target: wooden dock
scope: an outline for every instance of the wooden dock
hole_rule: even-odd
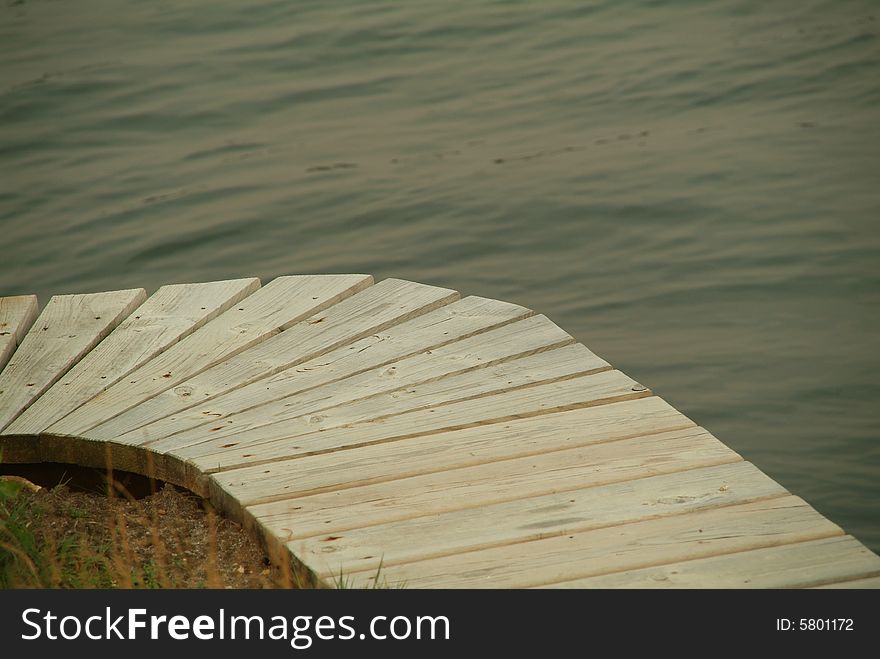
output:
[[[348,584],[369,586],[379,570],[383,583],[422,587],[880,587],[880,557],[643,386],[621,373],[543,316],[517,305],[392,278],[375,284],[367,275],[282,276],[261,287],[257,279],[163,286],[150,297],[141,289],[53,297],[39,315],[35,296],[0,297],[0,433],[4,462],[65,462],[130,470],[189,487],[256,531],[271,548],[287,548],[299,563],[330,586],[341,573]]]

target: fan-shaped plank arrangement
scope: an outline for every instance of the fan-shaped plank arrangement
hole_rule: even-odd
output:
[[[191,488],[255,530],[270,546],[287,548],[313,575],[331,585],[340,573],[348,584],[369,585],[380,567],[384,583],[420,587],[742,587],[877,586],[880,558],[639,383],[616,370],[545,317],[517,305],[402,280],[373,281],[368,275],[281,276],[262,287],[257,279],[163,286],[148,298],[142,289],[53,297],[38,316],[35,296],[0,297],[0,438],[6,462],[56,461],[137,471]]]

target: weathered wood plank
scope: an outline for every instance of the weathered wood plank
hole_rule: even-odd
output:
[[[50,427],[48,431],[57,435],[83,435],[89,430],[140,404],[144,401],[253,346],[370,285],[373,279],[366,275],[332,275],[318,276],[298,275],[277,278],[170,348]]]
[[[702,428],[693,427],[677,431],[493,462],[467,467],[252,506],[247,512],[262,525],[280,536],[285,528],[293,531],[295,538],[343,531],[412,518],[539,496],[738,461],[742,458]]]
[[[553,584],[551,587],[568,588],[785,588],[808,587],[862,577],[872,577],[880,574],[880,558],[849,535],[830,538],[658,566]]]
[[[870,577],[826,584],[819,586],[814,586],[814,588],[829,589],[880,589],[880,576]]]
[[[208,473],[279,460],[286,460],[292,457],[359,447],[373,443],[394,441],[441,431],[500,422],[575,407],[584,407],[649,396],[651,392],[618,371],[605,371],[597,374],[541,384],[453,404],[422,409],[375,421],[367,421],[339,427],[297,435],[293,430],[290,437],[273,438],[264,442],[252,438],[246,443],[235,442],[233,446],[216,448],[210,441],[174,449],[171,437],[167,447],[162,440],[151,445],[151,449],[172,454],[196,464]]]
[[[403,583],[412,588],[525,588],[657,565],[841,535],[843,531],[798,497],[784,497],[688,513],[498,547],[394,566],[383,566],[380,581],[387,585]],[[345,574],[347,581],[355,587],[372,585],[377,574],[373,571]]]
[[[611,368],[582,345],[571,345],[474,370],[438,378],[436,369],[422,370],[417,363],[413,369],[407,360],[300,394],[290,401],[256,408],[247,412],[160,440],[150,445],[159,452],[168,447],[180,447],[208,442],[219,448],[229,443],[229,438],[249,447],[271,441],[369,421],[376,421],[412,411],[453,404],[534,384],[598,372]],[[428,381],[409,383],[412,377],[420,378],[419,373]]]
[[[782,487],[750,464],[739,462],[525,499],[377,525],[329,535],[293,539],[287,544],[297,557],[324,579],[335,575],[409,562],[602,527],[780,496],[786,493]]]
[[[181,445],[204,439],[207,424],[224,426],[223,431],[211,431],[215,437],[282,423],[301,416],[381,394],[436,380],[448,375],[457,375],[572,343],[572,338],[544,317],[534,316],[524,320],[508,324],[480,335],[458,341],[367,370],[346,378],[300,390],[302,385],[297,378],[289,376],[282,380],[255,383],[267,396],[267,402],[239,412],[227,413],[228,409],[237,407],[241,398],[239,390],[214,400],[210,405],[193,408],[188,415],[175,415],[118,438],[120,442],[133,443],[175,435]],[[326,358],[300,365],[294,370],[308,375],[305,379],[310,385],[315,382],[313,371],[328,363]],[[590,353],[597,369],[611,367]],[[246,398],[252,402],[255,398],[254,392],[247,392]],[[383,407],[377,401],[376,409]]]
[[[259,501],[284,499],[472,466],[500,460],[519,458],[655,433],[694,427],[694,423],[657,396],[568,411],[412,438],[404,442],[376,444],[355,450],[302,457],[298,459],[219,473],[212,480],[218,486],[216,497],[234,496],[244,505],[254,505]],[[261,498],[261,493],[276,491],[276,495]]]
[[[99,342],[146,298],[144,289],[134,289],[88,294],[53,296],[0,376],[0,430],[5,428]]]
[[[297,324],[256,346],[216,365],[179,384],[91,431],[90,437],[101,439],[116,439],[127,433],[140,438],[154,436],[148,431],[136,432],[142,427],[251,384],[261,385],[266,378],[352,342],[455,301],[459,296],[456,291],[394,279],[387,279]]]
[[[39,433],[96,395],[223,312],[260,287],[260,281],[256,278],[190,284],[164,285],[141,305],[7,428],[8,433]]]
[[[36,318],[39,310],[37,296],[33,295],[14,296],[0,297],[0,371],[2,371],[14,351],[21,342]]]

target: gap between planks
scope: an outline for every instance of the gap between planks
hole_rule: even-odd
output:
[[[37,296],[33,295],[14,296],[0,297],[0,372],[1,372],[18,346],[36,319],[39,312],[39,308]]]
[[[328,409],[384,396],[398,397],[402,394],[420,393],[419,387],[434,386],[443,379],[447,385],[472,373],[561,348],[574,343],[573,338],[542,316],[533,316],[460,340],[452,341],[441,347],[427,346],[419,352],[377,364],[352,364],[350,374],[329,373],[330,378],[321,380],[322,367],[335,362],[333,353],[317,357],[279,374],[259,387],[245,387],[256,391],[235,390],[213,401],[210,406],[196,410],[184,417],[172,415],[141,429],[116,437],[114,441],[152,445],[166,439],[177,447],[199,442],[205,426],[221,424],[208,429],[214,438],[253,431],[321,412]],[[583,372],[606,370],[611,366],[582,347]],[[426,336],[426,341],[437,341],[438,337]],[[483,388],[491,378],[483,377]],[[394,406],[398,401],[385,399]]]
[[[37,400],[134,310],[146,297],[145,289],[129,289],[99,293],[53,296],[28,332],[0,375],[0,431],[8,426]]]
[[[306,455],[329,453],[383,443],[394,442],[451,430],[467,429],[575,409],[580,409],[650,396],[651,392],[618,371],[612,370],[573,379],[539,384],[530,388],[496,395],[447,407],[443,406],[401,414],[379,423],[363,422],[295,436],[297,445],[293,446],[289,437],[277,438],[260,446],[261,456],[238,451],[201,455],[201,449],[186,447],[179,449],[163,446],[162,450],[176,457],[190,462],[205,474],[269,464]],[[529,405],[525,412],[522,405]]]
[[[88,434],[95,438],[127,442],[134,436],[136,443],[155,437],[149,433],[166,418],[244,389],[264,393],[264,385],[269,378],[358,340],[455,302],[460,294],[451,290],[398,280],[388,279],[363,290],[290,326],[285,330],[239,354],[218,362],[169,388],[144,399],[139,405],[91,429]]]
[[[302,457],[290,465],[296,469],[287,473],[255,468],[240,474],[233,473],[219,474],[212,479],[217,487],[236,493],[243,504],[248,506],[380,483],[502,461],[534,457],[550,452],[598,446],[608,443],[640,438],[647,439],[657,434],[695,429],[695,424],[658,397],[641,399],[487,426],[415,438],[399,444],[378,444],[342,454],[327,454]],[[262,480],[281,482],[283,494],[265,499],[246,496],[240,486]]]
[[[372,277],[365,275],[326,275],[322,276],[286,276],[277,278],[190,335],[131,373],[125,378],[96,396],[47,430],[51,433],[62,435],[82,435],[137,406],[145,400],[174,387],[214,365],[248,350],[303,320],[373,284]]]
[[[102,341],[91,350],[5,430],[13,434],[37,434],[66,416],[98,394],[197,330],[259,288],[260,279],[250,278],[192,284],[176,284],[163,286],[133,311]]]
[[[354,390],[358,382],[321,388],[308,397],[286,404],[274,412],[269,409],[248,415],[252,422],[238,424],[231,420],[225,424],[163,439],[144,445],[161,452],[173,450],[182,455],[204,455],[235,446],[253,448],[296,437],[366,424],[394,423],[399,416],[430,410],[445,410],[448,406],[465,404],[493,396],[509,394],[538,385],[561,382],[610,370],[608,366],[578,343],[524,358],[511,360],[480,369],[434,379],[422,383],[406,384],[403,389],[396,387],[396,381],[386,384],[386,390],[360,397]],[[368,384],[381,375],[364,374]],[[260,417],[271,417],[271,421],[261,422]]]

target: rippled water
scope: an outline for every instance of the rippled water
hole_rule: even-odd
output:
[[[654,390],[876,550],[880,549],[880,450],[878,444],[880,277],[880,112],[880,8],[871,1],[750,0],[603,2],[446,0],[439,2],[154,0],[4,0],[0,13],[0,294],[80,292],[257,275],[265,280],[286,273],[366,272],[421,281],[521,303],[546,314],[592,349]]]

